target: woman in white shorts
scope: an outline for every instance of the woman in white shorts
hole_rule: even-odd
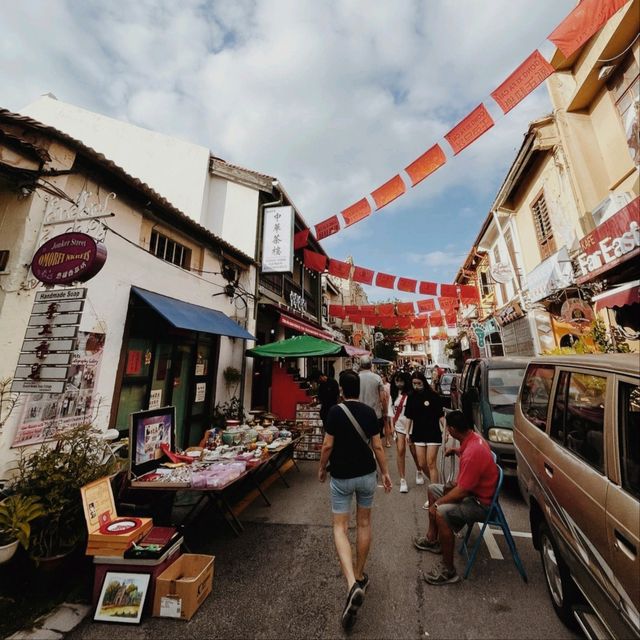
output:
[[[406,445],[409,422],[404,413],[408,396],[411,390],[411,378],[408,373],[398,372],[392,377],[391,386],[391,399],[388,416],[393,426],[396,438],[397,460],[397,465],[400,478],[400,493],[408,493],[408,488],[405,475],[406,468],[405,463]],[[409,448],[416,465],[416,485],[424,485],[424,476],[418,463],[415,446],[410,441]]]
[[[405,415],[409,422],[409,433],[411,442],[416,446],[416,451],[419,467],[429,478],[430,483],[439,483],[439,477],[437,463],[437,455],[442,442],[442,432],[440,426],[440,419],[443,414],[443,406],[439,396],[432,389],[422,373],[417,372],[412,375],[411,380],[413,390],[407,401],[407,405],[405,409]]]

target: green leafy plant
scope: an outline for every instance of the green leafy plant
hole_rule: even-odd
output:
[[[45,515],[45,512],[42,504],[38,498],[34,496],[24,496],[16,494],[8,497],[0,503],[0,545],[6,545],[16,540],[26,549],[29,547],[31,532],[31,522]]]
[[[224,428],[227,420],[238,420],[243,423],[245,416],[244,409],[240,401],[237,397],[234,397],[227,402],[215,404],[212,420],[213,426],[217,428]]]
[[[18,462],[17,475],[12,488],[15,493],[27,497],[33,497],[41,502],[46,515],[34,521],[31,530],[31,541],[30,554],[35,558],[59,555],[72,551],[87,535],[80,491],[81,487],[95,480],[109,475],[114,469],[114,463],[105,456],[105,444],[98,434],[91,430],[91,425],[84,424],[61,433],[54,444],[46,443],[32,453],[23,452]]]

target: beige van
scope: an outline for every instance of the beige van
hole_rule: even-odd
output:
[[[539,550],[549,592],[556,612],[569,625],[578,623],[588,638],[640,638],[640,419],[639,358],[637,354],[536,357],[527,367],[515,408],[514,437],[519,485],[529,507],[534,546]]]

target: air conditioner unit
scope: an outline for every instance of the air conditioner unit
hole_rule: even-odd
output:
[[[620,210],[633,199],[632,195],[628,192],[621,193],[611,193],[596,206],[591,212],[595,225],[598,226]]]

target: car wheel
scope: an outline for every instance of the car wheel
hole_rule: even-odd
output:
[[[540,524],[538,533],[539,537],[540,552],[545,580],[554,609],[559,618],[570,628],[576,629],[576,622],[572,608],[578,601],[578,592],[568,568],[559,553],[546,522]]]

